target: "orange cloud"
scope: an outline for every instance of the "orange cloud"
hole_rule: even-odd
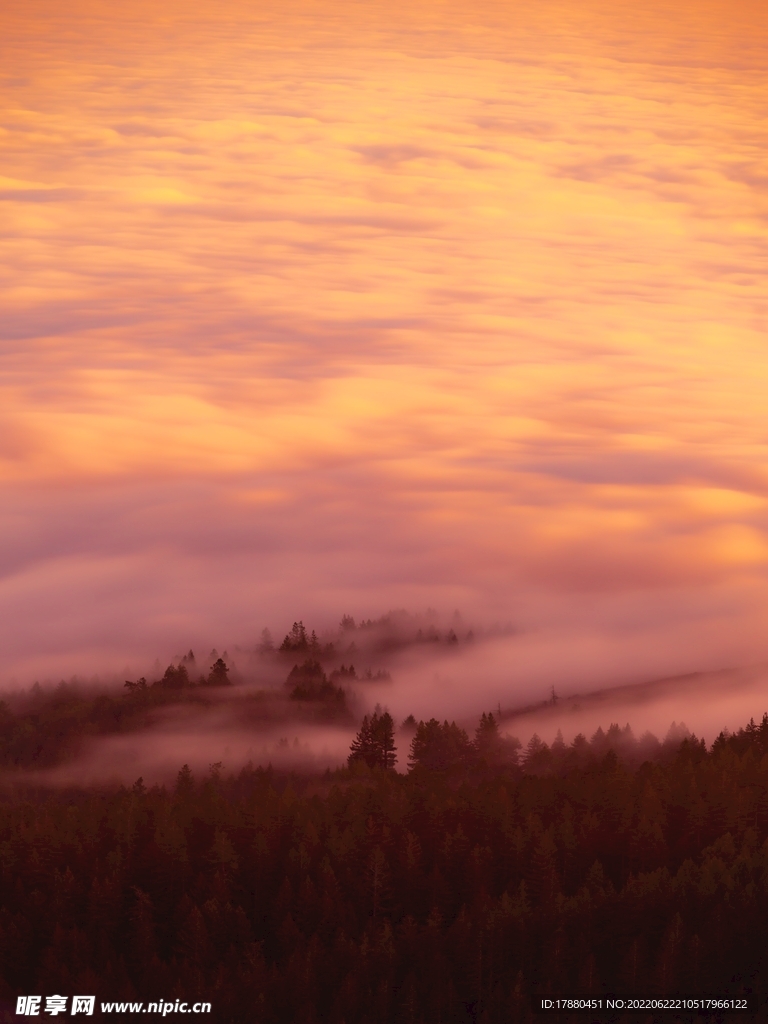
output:
[[[765,264],[768,241],[765,104],[768,23],[762,4],[569,2],[401,5],[396,11],[373,4],[138,4],[110,10],[82,0],[66,8],[35,0],[4,13],[0,277],[0,480],[7,494],[1,603],[15,657],[28,658],[37,640],[13,624],[23,614],[69,637],[68,593],[80,593],[79,643],[104,648],[158,643],[171,605],[176,630],[242,628],[279,598],[288,612],[293,586],[317,609],[355,599],[371,610],[412,599],[516,608],[546,591],[556,606],[578,594],[646,592],[650,608],[664,594],[705,588],[715,621],[728,601],[755,609],[766,597]],[[159,596],[148,623],[139,610],[143,574]],[[228,576],[226,602],[210,579]]]

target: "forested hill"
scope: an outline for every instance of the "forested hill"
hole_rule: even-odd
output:
[[[216,765],[204,780],[182,769],[173,790],[136,786],[107,791],[7,791],[0,806],[0,998],[10,1007],[17,994],[33,992],[96,992],[101,1000],[201,998],[213,1002],[213,1019],[222,1022],[386,1024],[403,1021],[499,1024],[529,1020],[532,992],[768,992],[768,717],[733,736],[722,735],[711,748],[687,738],[667,758],[631,767],[610,752],[585,764],[548,766],[540,774],[490,760],[432,768],[415,762],[406,775],[353,760],[353,767],[318,778],[290,778],[252,767],[225,779]]]

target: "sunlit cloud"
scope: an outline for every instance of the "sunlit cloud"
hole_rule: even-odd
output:
[[[768,27],[762,5],[553,3],[407,6],[395,13],[372,4],[166,5],[103,10],[85,1],[63,10],[40,0],[3,14],[0,210],[0,485],[0,619],[8,679],[112,667],[188,641],[246,642],[265,621],[279,629],[301,614],[333,622],[344,609],[374,615],[390,606],[464,608],[565,631],[569,621],[622,650],[611,603],[668,636],[648,671],[682,671],[748,661],[765,654],[768,464],[765,426],[768,224],[764,103]]]

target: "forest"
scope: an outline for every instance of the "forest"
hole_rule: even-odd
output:
[[[308,630],[302,621],[295,622],[278,646],[265,628],[258,646],[244,654],[261,683],[247,686],[231,657],[213,649],[207,659],[198,659],[192,650],[176,658],[163,670],[157,662],[154,676],[126,680],[117,688],[74,680],[44,687],[36,683],[29,691],[7,694],[0,702],[0,769],[48,769],[76,759],[95,738],[147,732],[166,711],[183,708],[203,717],[226,699],[243,721],[258,729],[278,722],[354,726],[360,689],[370,684],[388,684],[392,676],[381,660],[401,650],[442,645],[451,651],[459,642],[453,628],[442,630],[400,612],[356,624],[352,616],[344,615],[337,631],[329,631],[319,639],[315,630]]]
[[[712,745],[672,730],[663,743],[614,726],[566,744],[559,738],[549,746],[534,736],[526,747],[501,734],[494,713],[483,713],[472,736],[454,722],[407,720],[399,725],[381,707],[363,718],[344,767],[312,776],[249,765],[234,774],[213,763],[202,776],[181,765],[175,784],[56,789],[6,777],[0,793],[0,1006],[9,1021],[19,993],[94,992],[98,1000],[208,999],[217,1023],[502,1024],[540,1020],[638,1021],[703,1019],[690,1016],[532,1014],[532,998],[549,993],[767,993],[768,984],[768,715],[733,734],[722,732]],[[119,699],[128,707],[153,687],[137,685]],[[187,692],[167,683],[154,693]]]

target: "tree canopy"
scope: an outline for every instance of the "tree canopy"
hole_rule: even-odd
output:
[[[364,716],[360,730],[352,744],[347,764],[365,763],[369,768],[378,768],[386,770],[394,768],[397,760],[394,738],[394,723],[390,713],[377,707],[373,714]]]
[[[694,737],[670,739],[639,765],[609,745],[611,730],[559,752],[541,741],[535,753],[552,755],[540,774],[529,764],[474,762],[463,768],[425,767],[403,774],[356,765],[322,777],[304,777],[248,767],[230,776],[216,763],[201,777],[184,765],[173,788],[146,786],[55,790],[17,787],[0,791],[0,1000],[13,1005],[16,995],[32,992],[93,992],[101,999],[205,998],[213,1003],[212,1021],[229,1024],[255,1019],[270,1024],[292,1020],[370,1024],[453,1022],[457,1024],[533,1024],[531,996],[560,992],[738,993],[768,991],[768,720],[767,716],[732,735],[723,732],[709,749]],[[452,728],[424,723],[463,754],[473,745]],[[637,1024],[637,1014],[613,1017],[616,1024]],[[480,719],[480,736],[494,731]]]

